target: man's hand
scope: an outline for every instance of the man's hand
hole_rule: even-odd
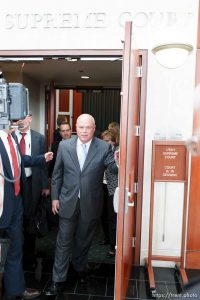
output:
[[[50,194],[50,190],[48,189],[42,189],[41,194],[42,192],[42,195],[48,196]]]
[[[59,200],[53,200],[52,203],[52,211],[54,215],[57,214],[58,214],[59,208]]]
[[[48,152],[44,154],[45,160],[47,162],[51,161],[53,158],[53,152]]]

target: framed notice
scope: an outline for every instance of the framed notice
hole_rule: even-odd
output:
[[[152,165],[153,169],[153,177],[154,181],[173,181],[184,182],[187,177],[187,167],[188,155],[186,146],[184,141],[153,141]]]

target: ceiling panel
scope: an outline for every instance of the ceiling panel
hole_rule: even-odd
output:
[[[54,81],[56,85],[89,86],[121,87],[121,75],[122,63],[120,59],[108,60],[97,60],[85,61],[81,60],[73,61],[68,61],[64,58],[60,59],[48,59],[50,58],[40,61],[21,61],[17,62],[13,61],[0,61],[0,68],[5,75],[8,71],[9,72],[19,73],[19,75],[24,74],[35,80],[41,81],[47,83]],[[90,77],[89,79],[81,79],[81,75],[86,75]]]

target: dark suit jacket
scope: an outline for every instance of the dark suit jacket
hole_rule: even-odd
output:
[[[55,130],[53,136],[53,141],[58,141],[59,143],[62,139],[61,135],[60,134],[60,129],[58,128],[56,129]]]
[[[35,214],[35,212],[40,196],[41,190],[44,189],[48,189],[48,172],[46,164],[41,165],[32,167],[32,176],[31,180],[32,184],[32,192],[31,199],[29,194],[26,190],[27,188],[25,183],[23,186],[23,190],[24,210],[24,214],[28,217]],[[45,153],[45,139],[43,135],[33,130],[30,130],[31,136],[31,156],[35,156],[42,155]],[[14,133],[12,134],[18,145],[18,141],[16,136]]]
[[[46,165],[32,167],[32,202],[28,200],[31,200],[29,199],[25,199],[26,202],[24,206],[24,213],[31,214],[35,213],[35,210],[39,200],[40,194],[42,189],[48,189],[48,174],[47,165],[45,164]],[[31,156],[33,156],[44,155],[45,151],[45,139],[43,135],[33,130],[31,130]]]
[[[118,169],[115,163],[113,153],[110,145],[102,140],[94,137],[92,141],[82,170],[80,170],[76,149],[77,141],[77,137],[75,137],[70,139],[60,142],[52,178],[52,200],[59,200],[60,204],[59,209],[59,216],[68,218],[72,216],[75,210],[80,189],[80,203],[81,213],[84,219],[88,221],[97,218],[101,216],[103,201],[103,177],[105,169],[108,168],[112,172],[117,173]]]
[[[11,182],[4,180],[4,196],[3,213],[1,217],[0,218],[0,228],[3,229],[9,226],[13,213],[14,207],[13,203],[16,199],[14,193],[14,186],[13,182]],[[22,157],[21,162],[21,192],[23,188],[23,182],[25,179],[25,175],[24,166],[28,166],[43,165],[45,164],[44,154],[36,157],[32,157],[26,155]],[[13,180],[13,176],[11,168],[9,159],[4,145],[1,139],[0,140],[0,152],[2,160],[3,165],[4,175],[10,179]]]
[[[57,153],[60,141],[56,140],[54,141],[53,142],[51,147],[51,151],[52,151],[54,155],[53,154],[53,158],[49,163],[49,167],[48,174],[51,179],[54,168],[57,155]]]

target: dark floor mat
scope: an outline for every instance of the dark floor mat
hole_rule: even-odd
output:
[[[103,235],[102,230],[100,224],[97,227],[95,234],[89,253],[89,258],[88,256],[89,262],[105,263],[109,263],[114,264],[115,262],[115,257],[108,257],[109,245],[99,245],[99,241],[103,239]],[[55,227],[51,229],[51,231],[46,236],[42,238],[38,238],[36,242],[36,250],[37,256],[39,256],[51,259],[52,258],[54,258],[56,241],[57,232],[57,228]]]

